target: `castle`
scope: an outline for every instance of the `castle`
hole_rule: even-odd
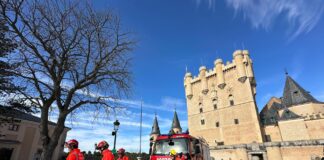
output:
[[[223,64],[222,59],[217,59],[214,64],[215,68],[208,70],[205,66],[199,67],[199,75],[193,77],[190,73],[186,73],[184,79],[184,85],[187,104],[188,116],[188,127],[191,135],[205,139],[209,144],[211,156],[216,160],[293,160],[297,159],[302,160],[306,160],[315,159],[324,156],[324,103],[318,101],[304,89],[287,74],[282,98],[272,97],[259,114],[256,102],[256,83],[253,70],[253,63],[247,50],[238,50],[233,53],[233,61]],[[158,126],[157,119],[155,118],[150,140],[154,140],[160,133]],[[175,111],[172,129],[176,133],[182,131]]]

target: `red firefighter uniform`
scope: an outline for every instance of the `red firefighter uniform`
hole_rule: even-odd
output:
[[[70,151],[66,160],[84,160],[84,156],[83,155],[80,151],[80,149],[73,149],[71,152]]]
[[[129,160],[129,159],[125,154],[124,156],[117,159],[118,160]]]
[[[103,155],[102,160],[114,160],[114,156],[110,150],[106,149],[102,151],[102,157]]]

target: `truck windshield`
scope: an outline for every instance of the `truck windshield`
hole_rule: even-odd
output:
[[[172,139],[172,140],[174,143],[174,145],[169,145],[169,140],[158,140],[155,145],[155,148],[153,154],[156,155],[169,155],[170,151],[173,149],[178,153],[184,153],[182,154],[188,153],[188,143],[187,139]]]

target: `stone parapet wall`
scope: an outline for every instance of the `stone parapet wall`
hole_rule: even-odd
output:
[[[319,140],[302,140],[294,141],[274,142],[256,143],[246,144],[232,145],[216,146],[210,147],[211,155],[214,160],[232,160],[236,159],[249,160],[259,159],[266,160],[296,160],[296,158],[299,160],[308,160],[317,159],[321,157],[324,157],[323,153],[324,149],[324,139]]]
[[[309,146],[320,145],[324,146],[324,139],[319,139],[321,140],[304,140],[292,141],[274,142],[257,143],[245,144],[233,145],[215,146],[210,147],[211,150],[215,150],[230,149],[236,149],[243,148],[253,150],[255,150],[255,147],[257,147],[261,149],[263,148],[270,147],[285,147],[304,146]]]

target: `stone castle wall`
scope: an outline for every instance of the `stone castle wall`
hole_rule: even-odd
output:
[[[277,107],[281,105],[281,99],[273,97],[263,109],[261,114],[271,113],[266,117],[272,121],[272,116],[276,120],[272,123],[262,125],[260,119],[255,100],[256,90],[256,84],[253,71],[252,62],[247,51],[236,50],[233,55],[233,61],[224,64],[220,58],[215,61],[215,67],[207,71],[206,67],[202,66],[199,70],[199,75],[192,77],[191,73],[186,73],[184,80],[184,84],[187,101],[188,119],[188,125],[190,134],[196,137],[201,137],[207,141],[210,147],[213,159],[219,160],[309,160],[318,158],[324,156],[324,104],[320,102],[311,102],[289,107],[289,110],[298,117],[297,118],[281,119],[282,115],[287,113],[287,108],[280,108],[273,111],[273,106]]]
[[[219,59],[215,61],[215,67],[207,72],[206,66],[200,67],[198,76],[194,77],[189,73],[186,73],[185,78],[185,87],[187,100],[188,118],[188,123],[190,132],[193,136],[202,137],[208,142],[210,146],[221,145],[226,145],[246,143],[257,142],[262,142],[262,137],[258,117],[258,113],[255,101],[255,88],[254,77],[251,60],[248,51],[241,51],[239,50],[234,52],[232,62],[228,62],[226,65]]]

